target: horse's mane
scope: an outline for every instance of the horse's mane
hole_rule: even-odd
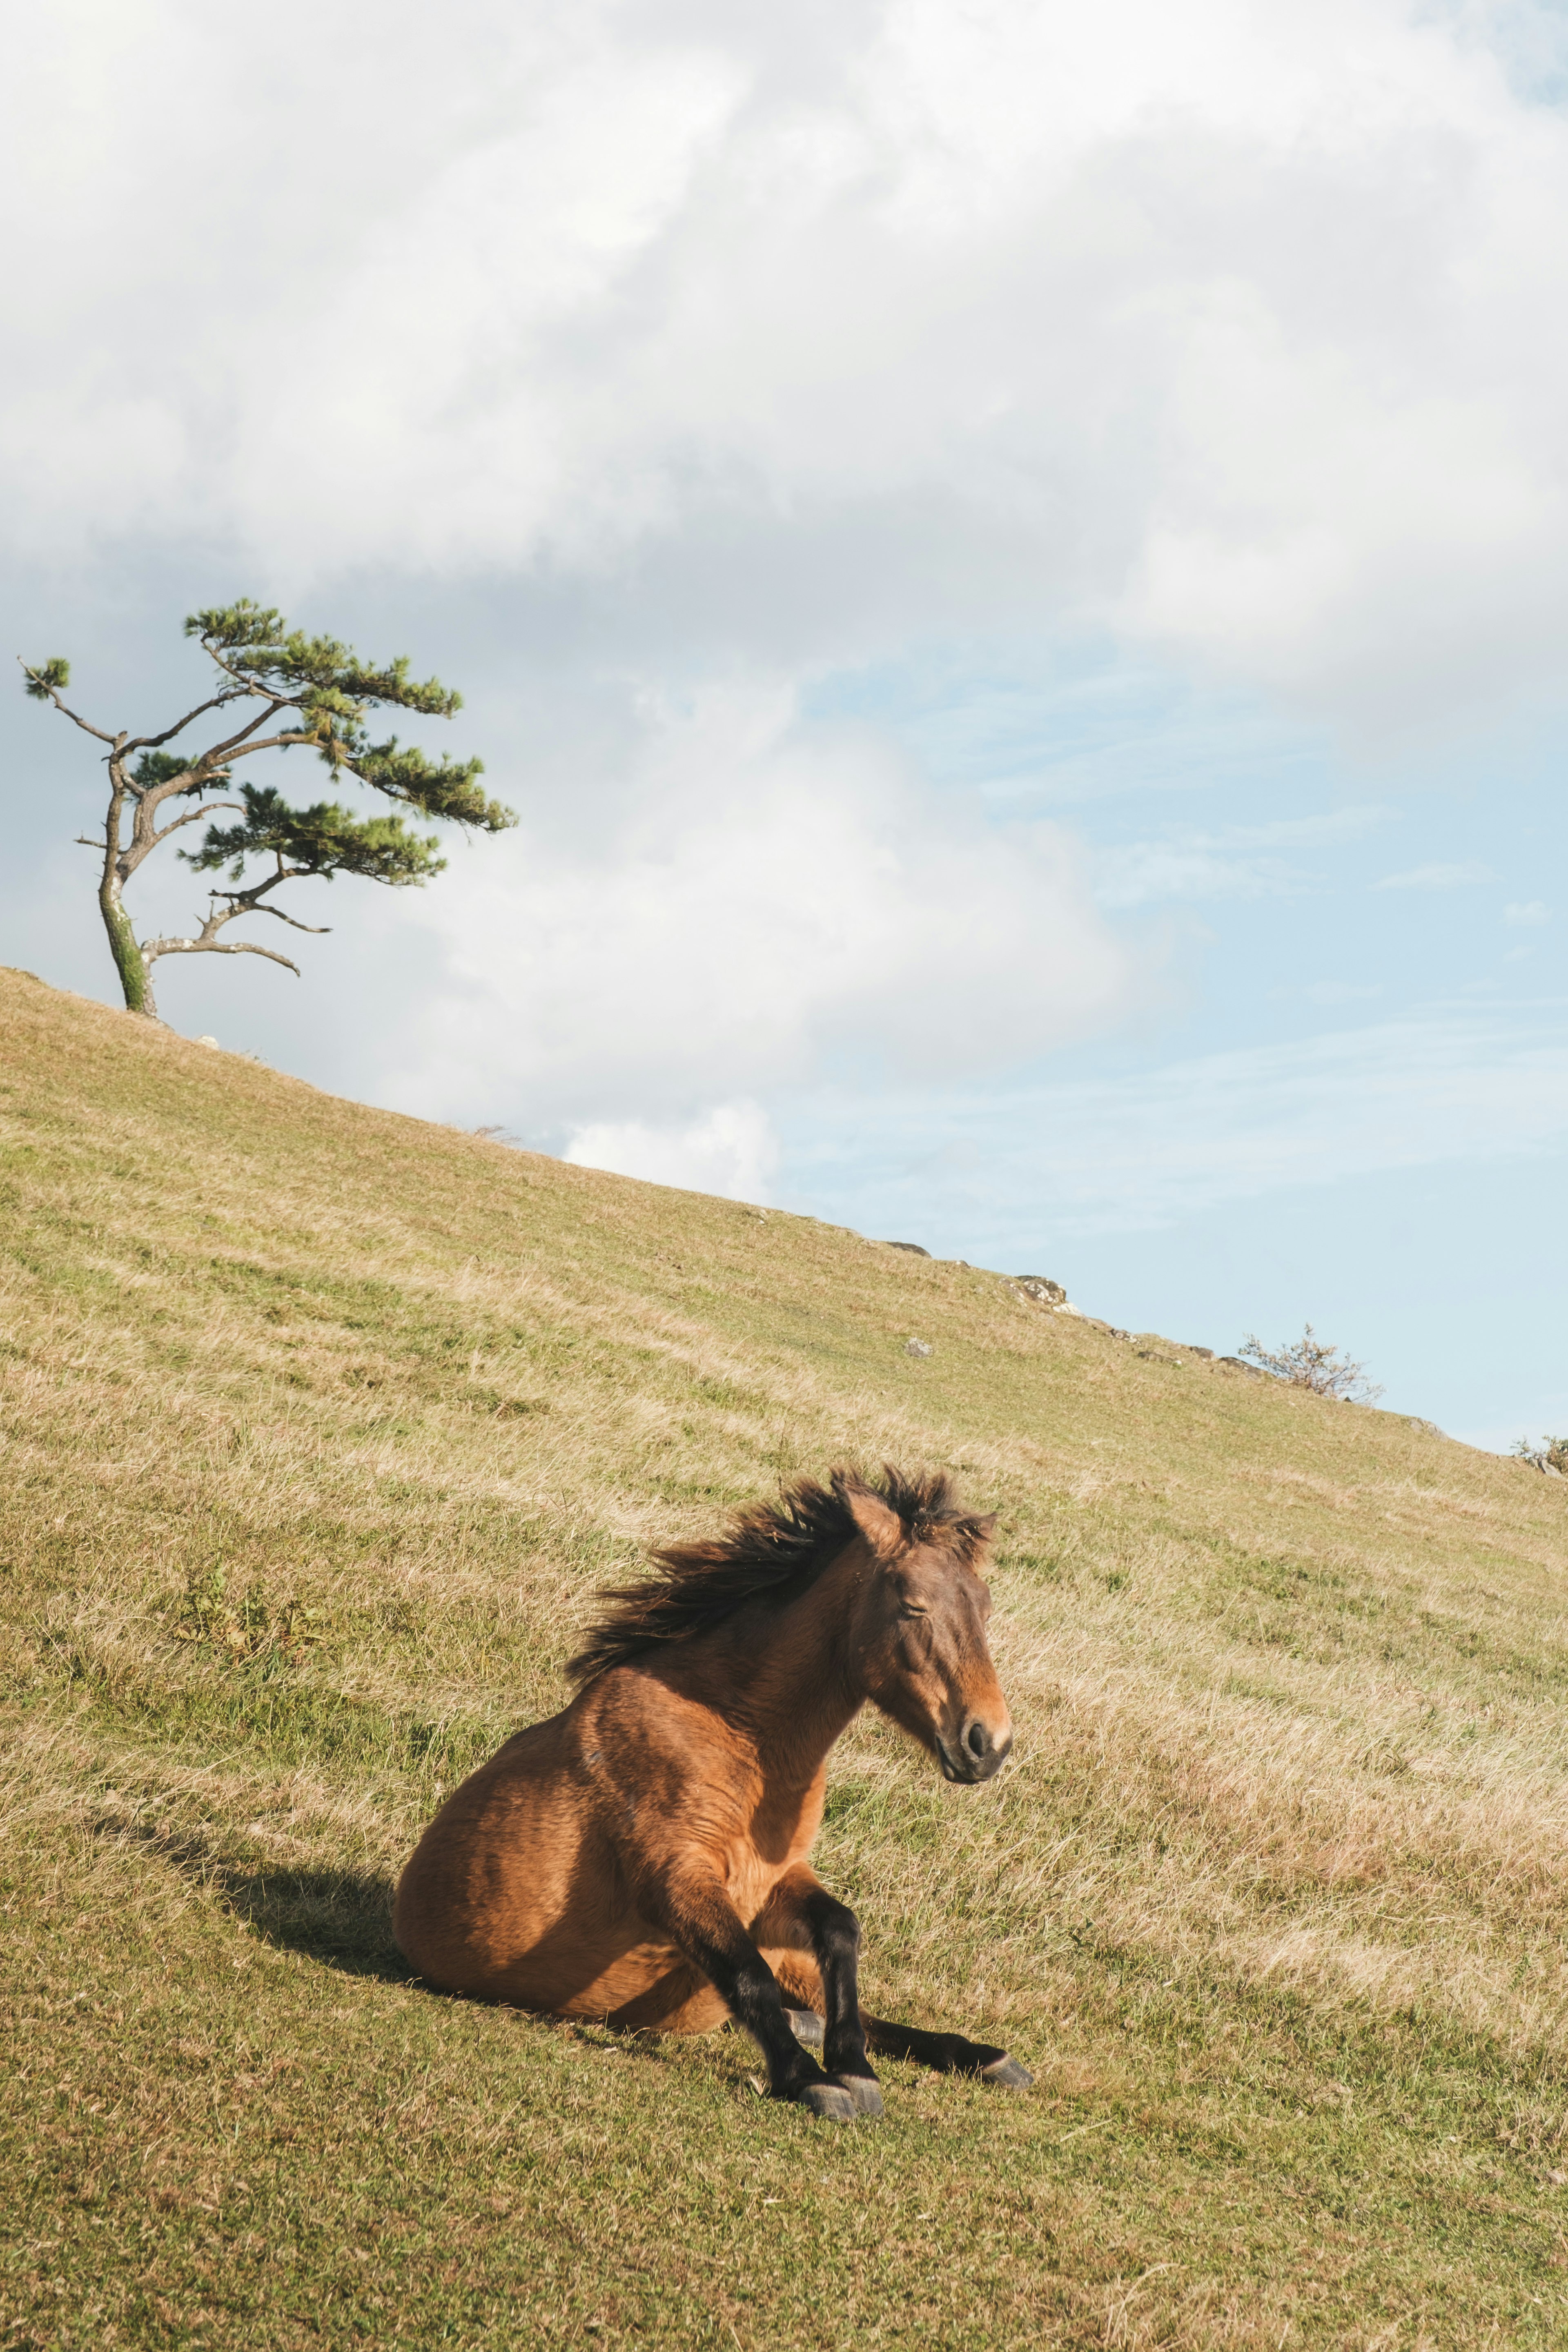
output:
[[[806,1585],[859,1534],[847,1499],[854,1495],[874,1496],[898,1516],[911,1546],[942,1535],[967,1559],[978,1553],[989,1528],[959,1508],[951,1479],[942,1470],[907,1475],[885,1464],[881,1482],[870,1483],[852,1469],[835,1468],[826,1485],[803,1479],[783,1487],[776,1501],[755,1502],[736,1512],[726,1533],[712,1539],[665,1548],[652,1553],[652,1573],[634,1585],[602,1591],[603,1612],[586,1631],[582,1648],[565,1671],[579,1686],[654,1648],[706,1631],[749,1600]]]

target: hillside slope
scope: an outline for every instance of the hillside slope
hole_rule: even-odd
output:
[[[23,2078],[5,2141],[4,2341],[41,2346],[412,2344],[1517,2344],[1568,2341],[1568,1975],[1567,1486],[1384,1414],[1253,1381],[1152,1338],[1125,1342],[1022,1299],[995,1274],[915,1258],[813,1221],[634,1183],[349,1103],[12,973],[0,976],[5,1488],[0,1507],[4,1994]],[[974,1504],[1001,1512],[994,1651],[1019,1730],[1016,1761],[984,1790],[952,1790],[879,1722],[858,1725],[837,1757],[818,1867],[862,1916],[871,2005],[1007,2040],[1038,2077],[1024,2099],[889,2067],[887,2122],[836,2134],[757,2100],[741,2038],[648,2046],[440,2000],[406,1980],[386,1933],[389,1882],[440,1791],[517,1724],[563,1703],[561,1666],[595,1586],[786,1475],[847,1458],[948,1463]]]

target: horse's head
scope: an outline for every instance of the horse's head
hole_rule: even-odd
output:
[[[845,1496],[870,1558],[871,1574],[863,1580],[851,1632],[866,1696],[936,1757],[947,1780],[968,1784],[983,1782],[999,1769],[1014,1744],[1011,1719],[990,1654],[985,1630],[992,1597],[977,1569],[995,1524],[990,1516],[939,1524],[912,1537],[899,1514],[873,1492],[850,1488]]]

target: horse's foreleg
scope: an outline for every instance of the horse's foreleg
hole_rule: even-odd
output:
[[[925,2064],[934,2070],[973,2075],[1007,2088],[1028,2088],[1034,2077],[1001,2047],[976,2042],[955,2033],[933,2032],[861,2013],[869,2048],[889,2056]]]
[[[759,2045],[768,2064],[771,2096],[801,2103],[824,2118],[847,2121],[858,2110],[849,2091],[831,2082],[791,2030],[781,1986],[717,1877],[687,1875],[656,1889],[639,1888],[640,1907],[668,1932],[689,1960],[709,1979],[737,2020]]]
[[[763,1942],[789,1943],[808,1949],[816,1960],[823,1997],[823,2063],[828,2076],[849,2091],[861,2113],[881,2113],[881,2101],[868,2053],[867,2038],[858,1997],[858,1969],[860,1933],[858,1922],[849,1908],[829,1893],[805,1866],[793,1868],[774,1888],[754,1927]]]
[[[979,2043],[957,2034],[931,2032],[878,2018],[861,2009],[860,2020],[870,2051],[929,2066],[936,2071],[962,2073],[1009,2088],[1028,2088],[1034,2080],[1028,2071],[999,2046]],[[809,2049],[822,2050],[826,2040],[824,2018],[827,2001],[819,1969],[805,1952],[778,1948],[768,1955],[791,2008],[794,2032]]]

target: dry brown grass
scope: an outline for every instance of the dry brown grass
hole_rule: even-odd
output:
[[[1359,2344],[1559,2341],[1564,2119],[1568,1489],[1388,1415],[1247,1381],[1161,1341],[1127,1344],[1025,1300],[995,1274],[913,1259],[814,1222],[641,1186],[346,1103],[13,975],[0,990],[5,1497],[0,1512],[7,1939],[39,2184],[15,2174],[14,2341],[285,2344],[329,2338],[493,2344],[634,2335],[720,2343]],[[845,1743],[819,1859],[863,1916],[879,2005],[997,2021],[1041,2074],[1037,2096],[1011,2105],[900,2075],[887,2130],[824,2146],[752,2102],[732,2042],[634,2059],[528,2022],[437,2002],[399,1979],[384,1931],[386,1883],[439,1790],[516,1723],[562,1703],[561,1668],[594,1586],[796,1469],[889,1457],[949,1463],[975,1503],[1002,1512],[995,1648],[1021,1733],[1017,1762],[993,1790],[954,1796],[875,1722]],[[348,2238],[371,2225],[401,2285],[377,2307]]]

